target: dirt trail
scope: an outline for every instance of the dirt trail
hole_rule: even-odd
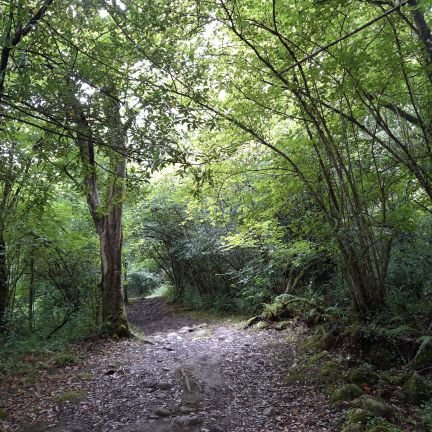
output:
[[[75,432],[106,431],[137,432],[258,432],[337,431],[337,415],[329,409],[327,398],[311,387],[299,384],[285,384],[283,380],[294,360],[294,331],[289,329],[282,332],[270,331],[245,331],[228,321],[205,323],[177,313],[160,298],[135,301],[128,310],[130,321],[145,334],[144,340],[88,343],[80,347],[80,352],[87,351],[79,365],[57,370],[46,370],[42,375],[22,392],[12,388],[5,389],[8,418],[0,423],[0,430]],[[70,401],[63,396],[74,389],[79,396]]]

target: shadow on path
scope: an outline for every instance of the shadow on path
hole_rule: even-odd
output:
[[[149,297],[147,298],[133,300],[127,307],[127,311],[128,319],[132,325],[136,326],[147,335],[166,333],[179,330],[185,326],[191,326],[196,324],[196,320],[178,312],[184,311],[184,308],[173,304],[168,304],[164,298],[160,297]]]

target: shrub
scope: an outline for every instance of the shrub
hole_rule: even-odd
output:
[[[161,279],[159,275],[146,271],[137,271],[128,273],[127,278],[127,285],[128,295],[131,297],[142,297],[147,295],[158,288],[161,283]]]

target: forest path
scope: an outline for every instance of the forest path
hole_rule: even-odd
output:
[[[78,366],[46,372],[46,379],[52,381],[38,386],[35,382],[29,390],[39,394],[37,399],[27,394],[26,416],[17,417],[15,425],[4,421],[5,430],[72,432],[108,431],[135,432],[258,432],[337,431],[337,416],[328,406],[327,398],[310,386],[299,384],[284,384],[284,378],[293,362],[297,330],[290,329],[280,332],[243,330],[229,319],[204,323],[182,313],[159,297],[134,301],[128,308],[129,320],[146,335],[143,339],[114,342],[104,342],[84,345],[88,351]],[[14,406],[22,409],[22,394]],[[78,398],[63,397],[74,390]]]

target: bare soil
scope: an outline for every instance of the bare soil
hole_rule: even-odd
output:
[[[302,333],[301,328],[289,328],[281,332],[273,331],[242,330],[239,324],[227,319],[203,321],[183,313],[160,298],[150,298],[136,301],[129,306],[128,313],[131,322],[144,336],[132,340],[87,342],[77,345],[74,349],[80,360],[76,365],[42,368],[32,380],[0,382],[0,397],[8,414],[0,423],[0,431],[36,431],[76,432],[105,431],[138,432],[291,432],[338,431],[338,413],[330,409],[327,397],[313,386],[284,382],[287,371],[294,361],[297,341]]]

